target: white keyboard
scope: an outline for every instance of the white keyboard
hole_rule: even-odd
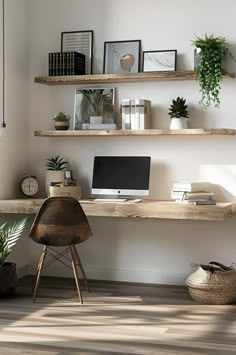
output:
[[[96,198],[92,201],[97,202],[113,202],[115,203],[120,202],[124,202],[128,200],[126,199],[116,199],[106,198],[102,199],[98,198]]]

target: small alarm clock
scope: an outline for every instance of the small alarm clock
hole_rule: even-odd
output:
[[[39,187],[39,185],[36,177],[31,175],[24,175],[21,181],[20,182],[20,191],[24,196],[28,197],[32,197],[36,195],[38,191]]]

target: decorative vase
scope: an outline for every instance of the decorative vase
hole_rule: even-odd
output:
[[[201,57],[201,49],[199,48],[195,48],[194,51],[194,69],[195,71],[198,67]]]
[[[55,121],[55,122],[54,126],[56,130],[68,130],[68,129],[70,125],[69,121]]]
[[[187,129],[188,127],[187,120],[184,116],[183,118],[172,118],[171,121],[170,125],[170,129]]]
[[[1,279],[0,286],[0,296],[5,296],[13,294],[15,292],[17,285],[17,281],[16,266],[14,263],[6,262],[1,266],[0,267],[0,281]]]
[[[45,188],[47,196],[49,196],[49,186],[51,186],[51,183],[62,183],[64,186],[65,175],[64,177],[64,172],[63,170],[59,171],[53,170],[48,170],[46,171],[45,184]]]

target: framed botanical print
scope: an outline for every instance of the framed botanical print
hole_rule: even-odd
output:
[[[136,73],[140,71],[140,64],[141,44],[141,40],[130,40],[126,41],[122,41],[104,42],[104,51],[103,74],[108,74],[117,73],[115,74],[124,73]]]
[[[143,54],[143,72],[162,71],[174,71],[176,70],[176,66],[177,50],[158,50],[156,51],[144,51]]]

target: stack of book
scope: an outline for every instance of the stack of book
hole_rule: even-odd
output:
[[[180,182],[175,182],[173,185],[171,192],[171,198],[176,200],[174,201],[179,202],[198,204],[204,204],[208,205],[216,204],[216,202],[214,198],[214,193],[210,191],[210,185],[208,182],[196,181],[182,181]]]
[[[147,129],[151,128],[151,101],[143,99],[130,100],[128,99],[123,99],[121,105],[122,125],[122,129],[129,130],[140,130]]]
[[[48,68],[49,68],[48,72],[49,76],[53,76],[74,75],[84,75],[85,73],[85,55],[81,53],[74,51],[70,51],[68,52],[59,52],[49,53],[48,56]]]

